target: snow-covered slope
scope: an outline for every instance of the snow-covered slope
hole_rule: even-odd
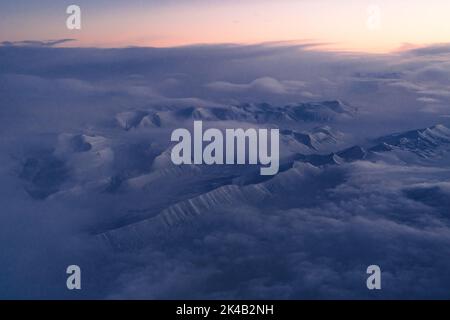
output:
[[[355,116],[357,112],[357,108],[347,105],[342,102],[337,100],[329,101],[291,104],[282,106],[273,105],[266,103],[249,103],[237,105],[231,105],[222,107],[218,106],[205,106],[199,107],[195,106],[183,107],[165,106],[157,109],[139,110],[121,112],[116,115],[116,120],[118,125],[125,130],[141,127],[165,127],[177,124],[181,121],[193,120],[212,121],[235,121],[268,124],[273,123],[318,123],[331,122],[336,120],[349,119]]]
[[[376,152],[380,152],[396,150],[400,150],[412,152],[424,158],[431,157],[439,151],[439,148],[450,144],[450,129],[443,125],[437,125],[427,128],[392,134],[390,135],[384,136],[375,140],[376,144],[369,150]]]

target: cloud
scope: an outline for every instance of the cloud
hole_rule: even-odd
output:
[[[172,128],[145,126],[126,131],[116,125],[116,115],[125,112],[139,112],[143,124],[151,124],[152,117],[175,126],[185,126],[175,115],[194,110],[202,117],[207,107],[222,107],[207,116],[224,116],[222,111],[245,102],[265,102],[274,106],[319,99],[348,101],[360,110],[354,119],[329,124],[317,133],[343,131],[335,137],[340,144],[331,144],[329,152],[358,143],[367,143],[378,135],[424,127],[442,121],[448,110],[450,99],[445,78],[448,67],[444,59],[429,58],[425,53],[372,56],[315,51],[292,45],[227,45],[168,48],[54,48],[58,41],[0,46],[0,113],[2,136],[0,143],[0,200],[3,205],[0,215],[0,259],[9,265],[0,275],[0,296],[8,298],[74,298],[65,288],[65,266],[76,263],[82,265],[84,289],[75,298],[281,298],[413,298],[448,297],[450,260],[449,256],[448,183],[450,176],[445,145],[432,157],[419,159],[399,150],[354,163],[319,167],[297,163],[270,180],[260,182],[243,168],[185,166],[173,168],[164,162]],[[106,231],[157,218],[165,210],[181,222],[174,228],[145,229],[143,233],[121,234],[124,247],[120,251],[98,238]],[[383,274],[383,291],[375,294],[365,289],[366,269],[369,264],[380,264]],[[280,123],[263,124],[303,132],[317,126],[283,119]],[[40,199],[29,197],[29,183],[51,193]],[[187,206],[178,203],[200,203],[202,215],[184,215]],[[249,127],[254,124],[233,120],[216,123],[218,127]],[[444,48],[427,48],[430,53],[444,52]],[[152,239],[140,245],[140,239]]]
[[[390,86],[402,88],[407,89],[413,91],[422,91],[426,89],[424,87],[417,84],[412,83],[405,80],[395,80],[397,81],[392,81],[388,82],[389,87]]]
[[[421,68],[413,73],[412,76],[419,81],[428,82],[434,82],[440,84],[450,84],[450,63],[443,63],[435,64]]]
[[[410,54],[420,56],[444,55],[446,55],[450,53],[450,44],[446,43],[442,43],[444,44],[439,44],[431,45],[419,48],[415,48],[410,50],[405,51],[405,54]]]
[[[450,278],[434,270],[446,270],[450,263],[446,253],[450,239],[448,225],[441,219],[442,209],[434,204],[429,192],[422,192],[425,204],[404,193],[412,188],[442,188],[444,198],[449,189],[446,180],[450,173],[444,169],[420,167],[408,167],[401,164],[376,163],[361,161],[350,165],[320,169],[302,165],[276,176],[268,189],[275,191],[268,201],[238,206],[216,206],[152,238],[139,250],[140,254],[130,263],[144,266],[138,270],[124,271],[114,283],[117,290],[108,298],[147,298],[174,299],[188,296],[197,299],[263,299],[271,297],[282,299],[316,298],[373,298],[374,294],[365,288],[366,271],[367,265],[378,264],[383,272],[383,291],[375,293],[378,298],[396,298],[404,296],[404,289],[409,288],[407,298],[422,298],[445,295]],[[143,236],[138,228],[132,228],[133,234],[122,238],[132,244]],[[339,179],[335,185],[324,190],[320,185],[336,177],[336,173],[343,174],[346,179]],[[437,174],[443,176],[440,183],[422,183]],[[298,198],[316,199],[312,203],[307,201],[290,202],[290,193]],[[120,262],[127,264],[128,255],[125,250]],[[303,174],[299,177],[292,174],[298,170]],[[182,245],[187,241],[193,245],[189,246]]]
[[[419,97],[417,100],[421,102],[427,103],[431,103],[435,104],[440,102],[440,100],[434,98],[426,97]]]
[[[251,90],[260,91],[276,94],[287,94],[295,92],[305,87],[305,83],[302,81],[285,81],[287,80],[282,81],[269,77],[264,77],[253,80],[249,83],[245,84],[239,84],[228,82],[222,81],[218,81],[207,84],[207,87],[216,90],[228,92],[239,92]]]
[[[9,46],[30,47],[51,47],[55,46],[69,42],[76,41],[76,39],[71,39],[65,38],[67,39],[49,40],[41,41],[37,40],[33,40],[13,41],[4,41],[0,43],[1,46]]]

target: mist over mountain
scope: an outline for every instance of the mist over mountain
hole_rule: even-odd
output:
[[[450,97],[448,90],[450,48],[434,46],[387,55],[371,55],[320,51],[312,45],[217,45],[170,48],[125,48],[121,49],[59,48],[8,44],[0,47],[0,202],[0,298],[181,298],[185,299],[390,298],[448,298],[450,283],[450,201]],[[170,158],[170,133],[177,128],[191,128],[196,119],[211,128],[276,128],[280,130],[280,170],[276,176],[261,176],[257,165],[174,165]],[[65,289],[65,268],[74,263],[83,269],[83,291],[71,292]],[[383,291],[371,292],[365,287],[367,265],[378,264],[383,272]]]

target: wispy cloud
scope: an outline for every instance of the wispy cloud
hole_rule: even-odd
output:
[[[39,40],[34,40],[12,41],[4,41],[0,43],[1,46],[5,46],[36,47],[51,47],[70,42],[75,41],[77,40],[75,39],[71,39],[67,38],[69,39],[46,40],[41,41]]]

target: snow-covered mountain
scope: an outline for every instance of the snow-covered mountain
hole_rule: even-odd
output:
[[[375,140],[376,145],[371,148],[370,151],[379,152],[398,150],[410,151],[422,157],[429,157],[435,155],[439,150],[439,148],[450,143],[450,129],[443,125],[436,125],[431,127],[422,129],[407,131],[408,132],[397,133],[381,137]]]
[[[285,105],[281,106],[272,105],[268,103],[247,103],[238,105],[222,106],[207,106],[197,107],[199,106],[177,107],[169,106],[146,110],[133,110],[117,113],[116,118],[117,124],[125,130],[141,127],[165,127],[172,126],[183,121],[191,120],[216,121],[235,121],[264,124],[299,123],[326,123],[338,120],[349,119],[353,118],[357,112],[357,108],[348,105],[338,100],[333,101],[311,102]]]
[[[280,173],[272,178],[263,178],[251,171],[241,171],[238,177],[231,179],[224,179],[217,185],[204,192],[192,193],[190,197],[178,202],[174,202],[149,218],[103,232],[98,237],[116,249],[127,249],[143,246],[154,238],[168,233],[174,227],[192,223],[204,215],[213,214],[230,207],[257,206],[264,204],[268,209],[272,206],[293,206],[306,205],[324,196],[322,192],[345,181],[344,173],[340,171],[345,165],[360,161],[376,164],[380,159],[377,155],[381,152],[388,152],[392,150],[373,148],[368,147],[354,146],[335,152],[324,154],[319,153],[303,154],[296,154],[287,158],[282,161]],[[450,152],[450,130],[441,124],[429,128],[405,132],[375,139],[379,143],[391,142],[393,144],[398,141],[396,147],[421,156],[425,152],[430,155],[430,150],[440,147]],[[287,130],[283,134],[296,138],[303,144],[311,149],[315,149],[312,143],[312,136]],[[132,183],[135,187],[140,188],[151,183],[156,186],[158,177],[134,178]],[[188,179],[208,178],[202,166],[191,166],[197,170]],[[176,180],[184,184],[182,177],[189,172],[183,172],[178,169],[170,169],[177,170],[173,177],[166,176],[168,183]],[[232,176],[233,169],[229,168],[228,172],[221,177]],[[215,179],[221,175],[216,172]],[[322,128],[314,132],[323,132]]]

